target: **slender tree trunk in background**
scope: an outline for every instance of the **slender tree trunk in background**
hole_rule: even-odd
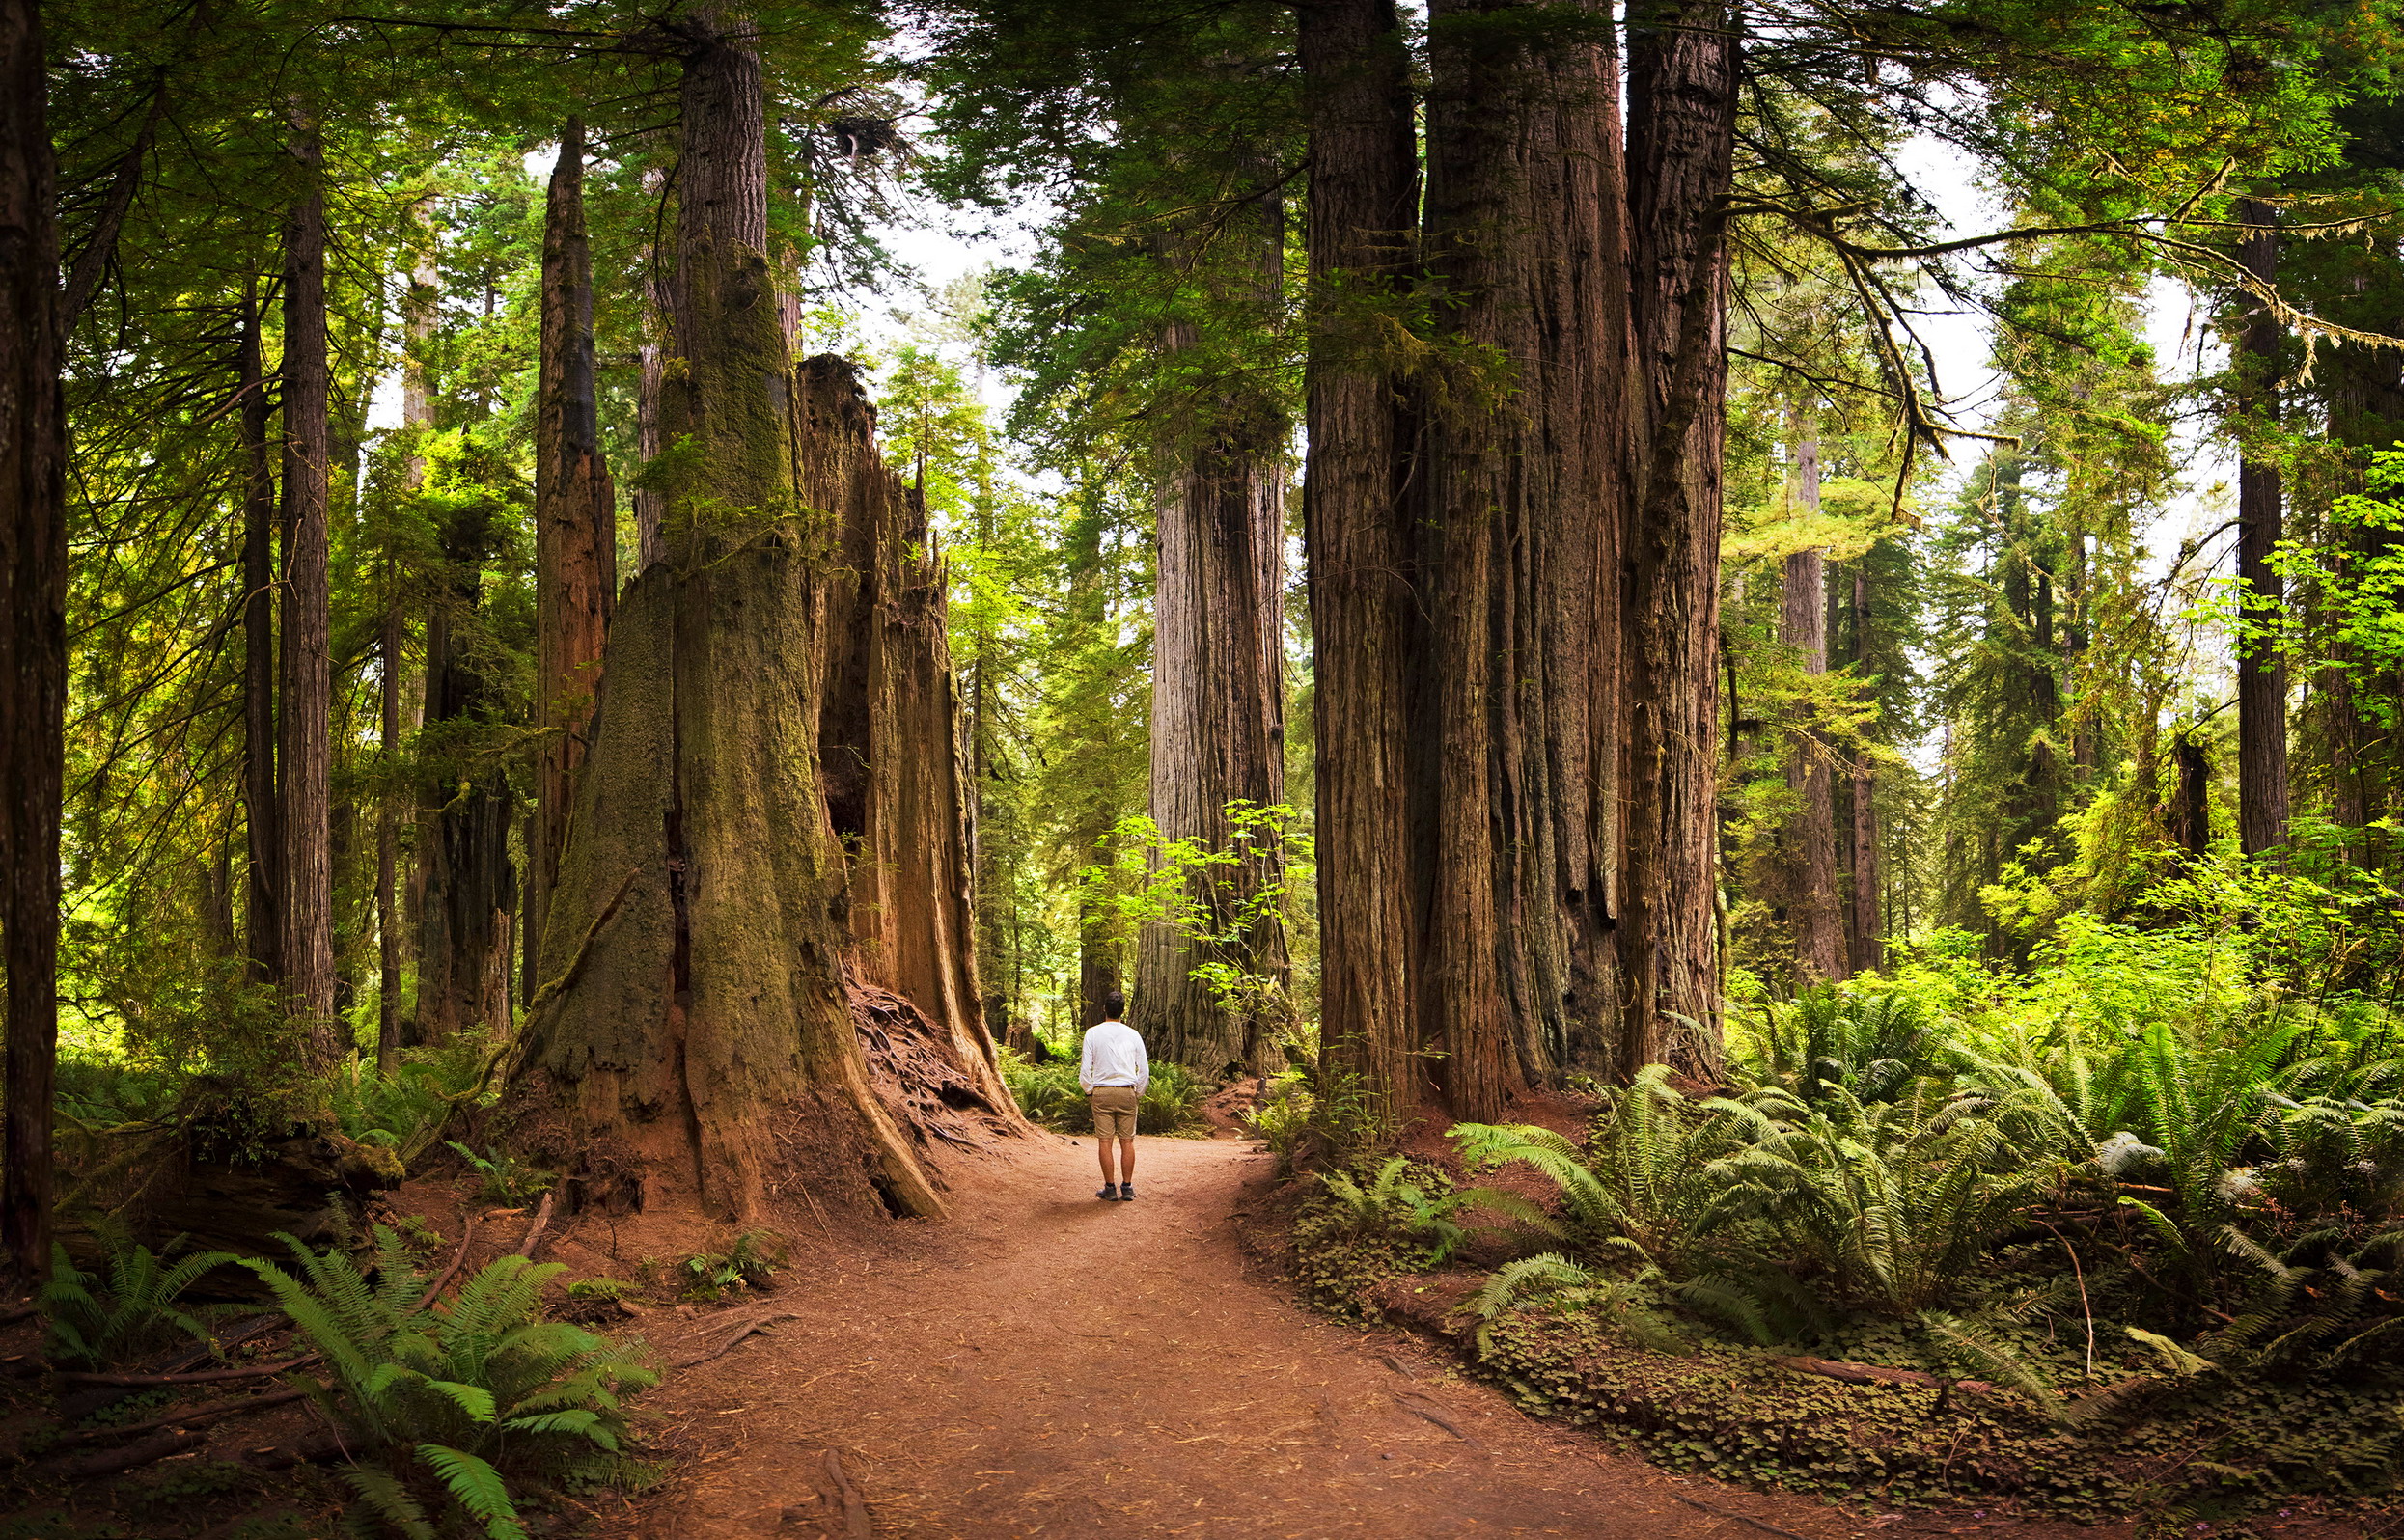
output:
[[[275,611],[279,590],[275,568],[276,505],[275,451],[269,434],[274,407],[263,371],[260,317],[254,295],[245,301],[240,346],[241,433],[245,449],[242,567],[245,599],[243,616],[244,795],[247,831],[246,976],[255,984],[279,980],[282,835],[276,773],[276,689]]]
[[[1851,763],[1851,881],[1847,913],[1847,944],[1852,969],[1857,973],[1882,970],[1885,965],[1884,947],[1883,878],[1874,762],[1865,748]],[[1870,620],[1865,565],[1857,564],[1851,575],[1850,593],[1855,660],[1865,657]]]
[[[398,879],[398,837],[397,785],[387,785],[378,805],[375,894],[379,988],[376,1060],[378,1072],[389,1077],[398,1069],[401,1042],[400,997],[401,985]],[[401,677],[406,630],[396,593],[398,579],[395,563],[386,561],[387,604],[379,641],[379,743],[382,763],[388,772],[399,763],[401,744]]]
[[[2356,681],[2371,667],[2359,644],[2340,632],[2345,618],[2324,599],[2312,619],[2313,630],[2326,637],[2325,653],[2332,666],[2315,672],[2310,694],[2326,756],[2331,818],[2344,828],[2361,830],[2389,812],[2393,759],[2390,734],[2364,708]],[[2328,436],[2334,441],[2366,451],[2388,448],[2404,436],[2404,362],[2388,350],[2343,344],[2324,355],[2319,367],[2335,375],[2329,394]],[[2401,542],[2393,530],[2359,526],[2327,532],[2330,542],[2345,549],[2354,563],[2365,564],[2393,555]],[[2367,492],[2368,454],[2358,453],[2340,473],[2334,494]],[[2350,858],[2364,867],[2376,866],[2381,853],[2370,836],[2349,841]],[[2358,293],[2368,288],[2369,273],[2353,280]]]
[[[1297,9],[1309,132],[1305,531],[1316,661],[1314,689],[1323,1040],[1333,1066],[1357,1076],[1390,1114],[1405,1114],[1423,1094],[1413,1031],[1419,929],[1414,913],[1418,886],[1403,811],[1407,806],[1411,538],[1399,505],[1407,430],[1396,405],[1397,382],[1370,341],[1411,267],[1418,190],[1415,115],[1405,44],[1393,0],[1305,0]]]
[[[1847,977],[1850,972],[1837,885],[1833,757],[1808,727],[1790,733],[1785,759],[1785,783],[1799,809],[1786,827],[1788,910],[1799,987]],[[1805,674],[1815,678],[1828,673],[1825,553],[1815,549],[1787,556],[1782,574],[1780,642],[1795,649]],[[1818,441],[1807,438],[1796,446],[1795,505],[1800,516],[1816,519],[1820,510],[1820,461]]]
[[[429,433],[434,425],[431,386],[432,354],[439,316],[439,250],[432,231],[426,231],[403,301],[405,344],[402,376],[402,427]],[[414,807],[408,814],[413,833],[411,854],[401,878],[401,906],[397,923],[397,952],[413,949],[423,929],[428,867],[425,854],[429,842],[430,810]],[[417,688],[401,690],[400,730],[403,738],[413,737],[423,726],[427,692],[422,667]],[[412,494],[422,489],[428,465],[420,443],[412,446],[404,465],[404,487]],[[413,1013],[396,1024],[404,1040],[413,1029]]]
[[[506,773],[475,741],[495,717],[499,691],[472,636],[479,623],[483,570],[503,539],[492,504],[477,500],[450,509],[440,531],[441,559],[448,581],[429,608],[426,631],[426,794],[430,811],[421,830],[425,891],[420,921],[418,988],[412,1030],[418,1042],[441,1043],[471,1028],[506,1033],[511,1026],[513,939],[518,902],[517,878],[509,844],[517,805]]]
[[[2241,849],[2250,857],[2286,844],[2288,812],[2285,672],[2276,638],[2283,622],[2282,580],[2269,564],[2283,532],[2280,469],[2251,442],[2242,452],[2239,470],[2237,578],[2248,620],[2273,634],[2238,649],[2236,665],[2239,722],[2239,833]],[[2250,432],[2266,432],[2277,416],[2276,377],[2282,331],[2267,306],[2254,302],[2239,340],[2239,365],[2244,381],[2238,409]],[[2278,244],[2275,209],[2250,199],[2238,201],[2235,217],[2248,228],[2239,257],[2252,276],[2267,284],[2277,277]]]
[[[1164,838],[1196,840],[1204,851],[1230,850],[1234,829],[1225,811],[1234,801],[1268,807],[1284,801],[1284,693],[1282,627],[1286,424],[1272,405],[1233,386],[1205,406],[1200,442],[1179,446],[1179,469],[1159,509],[1150,718],[1149,813]],[[1172,924],[1149,923],[1139,933],[1131,1020],[1156,1057],[1213,1077],[1261,1072],[1278,1024],[1229,1009],[1191,971],[1203,960],[1222,961],[1247,974],[1285,977],[1287,954],[1282,922],[1272,914],[1223,948],[1191,943]],[[1236,911],[1277,881],[1282,854],[1272,844],[1233,866],[1208,867],[1188,890],[1215,933],[1230,930]],[[1223,240],[1241,241],[1265,312],[1274,301],[1283,248],[1283,218],[1274,195],[1263,195],[1229,225]],[[1170,326],[1162,350],[1171,355],[1195,344],[1190,324]]]
[[[537,803],[528,862],[522,998],[531,999],[541,981],[536,976],[547,905],[566,838],[573,780],[583,756],[616,590],[616,497],[601,445],[595,383],[592,280],[582,198],[584,141],[582,121],[571,117],[566,124],[546,206],[536,477],[537,702],[542,739],[537,770]]]
[[[1619,1064],[1666,1061],[1707,1077],[1717,1071],[1721,1037],[1715,952],[1718,558],[1726,369],[1724,315],[1727,277],[1724,201],[1731,187],[1736,50],[1727,7],[1717,0],[1640,0],[1629,12],[1629,173],[1638,391],[1643,409],[1637,429],[1636,496],[1624,547],[1626,859],[1619,937],[1626,1000]]]
[[[948,643],[946,569],[933,548],[922,497],[886,466],[873,440],[874,410],[851,363],[828,354],[804,363],[795,376],[800,505],[832,512],[841,520],[838,554],[826,586],[826,675],[820,698],[820,778],[834,833],[852,853],[846,915],[854,946],[852,976],[908,999],[942,1035],[953,1059],[990,1101],[1007,1106],[978,975],[969,788],[960,753],[960,716]]]
[[[1091,910],[1081,906],[1079,917],[1079,958],[1078,1021],[1073,1025],[1082,1028],[1107,1018],[1104,997],[1124,991],[1119,946],[1107,933],[1104,921]]]
[[[48,1277],[54,1181],[52,1126],[57,1029],[57,955],[61,900],[60,841],[68,660],[65,615],[69,555],[65,515],[65,408],[60,383],[63,350],[56,309],[59,277],[52,154],[46,124],[44,56],[38,11],[32,0],[0,0],[0,966],[6,967],[5,1165],[0,1168],[0,1246],[15,1283],[28,1287]]]
[[[320,132],[305,111],[295,106],[290,149],[303,183],[288,213],[285,241],[283,366],[284,478],[281,521],[284,539],[277,771],[282,840],[278,915],[285,1014],[301,1029],[303,1057],[316,1070],[330,1067],[343,1051],[343,1024],[335,1015],[330,778],[331,691],[329,549],[331,437],[326,284],[326,231]]]
[[[2189,855],[2199,858],[2207,854],[2211,837],[2209,811],[2210,767],[2204,748],[2192,728],[2175,734],[2172,745],[2175,781],[2168,816],[2172,841]]]
[[[874,1090],[841,976],[848,939],[839,914],[847,877],[820,787],[818,714],[792,709],[823,686],[823,603],[831,557],[822,524],[797,517],[793,381],[767,266],[765,99],[760,59],[742,37],[749,23],[705,11],[684,17],[677,273],[673,334],[679,356],[661,399],[664,433],[693,438],[699,453],[677,496],[706,504],[706,518],[668,517],[668,554],[627,588],[612,623],[604,688],[578,787],[543,948],[544,996],[533,1003],[516,1077],[540,1156],[562,1168],[570,1203],[638,1204],[679,1191],[732,1221],[769,1213],[772,1194],[796,1182],[908,1216],[944,1209],[902,1126]]]

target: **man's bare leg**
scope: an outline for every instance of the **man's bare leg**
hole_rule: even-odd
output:
[[[1115,1185],[1117,1178],[1114,1173],[1114,1141],[1105,1137],[1097,1137],[1097,1143],[1102,1179],[1105,1186]],[[1123,1147],[1127,1147],[1127,1141],[1121,1141],[1118,1143]]]
[[[1135,1165],[1135,1144],[1132,1137],[1117,1141],[1120,1174],[1119,1180],[1124,1184],[1131,1185]]]

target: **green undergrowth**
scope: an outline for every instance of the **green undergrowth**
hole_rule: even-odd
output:
[[[1090,1109],[1074,1062],[1038,1063],[1012,1050],[1003,1049],[1000,1056],[1004,1077],[1023,1114],[1033,1120],[1064,1133],[1091,1133],[1092,1127]],[[1139,1103],[1138,1125],[1141,1133],[1164,1135],[1194,1135],[1208,1132],[1200,1109],[1217,1087],[1176,1064],[1156,1062]]]

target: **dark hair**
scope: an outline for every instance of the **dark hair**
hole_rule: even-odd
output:
[[[1125,995],[1117,991],[1111,991],[1102,995],[1100,1004],[1105,1018],[1115,1019],[1123,1015],[1126,1005]]]

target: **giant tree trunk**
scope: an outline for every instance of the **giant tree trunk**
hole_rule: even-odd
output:
[[[2237,579],[2247,621],[2268,633],[2260,641],[2239,644],[2236,664],[2239,727],[2239,833],[2241,849],[2250,856],[2285,845],[2288,811],[2285,673],[2277,636],[2282,623],[2283,583],[2270,562],[2282,534],[2281,472],[2252,438],[2270,431],[2275,422],[2280,327],[2267,306],[2254,301],[2240,338],[2237,364],[2243,379],[2240,406],[2248,438],[2239,465]],[[2274,209],[2253,200],[2239,200],[2236,217],[2250,229],[2241,246],[2241,259],[2253,277],[2267,284],[2277,278],[2278,247]]]
[[[263,370],[261,320],[254,295],[245,299],[240,345],[241,405],[239,420],[245,454],[242,551],[243,609],[244,796],[247,833],[246,975],[256,984],[279,979],[282,836],[276,762],[275,540],[277,523],[274,451],[270,436],[273,406]]]
[[[1790,732],[1784,779],[1798,809],[1786,826],[1786,912],[1792,931],[1798,987],[1847,977],[1850,971],[1837,884],[1833,757],[1807,722]],[[1788,555],[1782,572],[1780,642],[1795,650],[1804,673],[1814,679],[1828,673],[1825,553],[1815,549]],[[1796,446],[1795,501],[1799,515],[1815,519],[1819,512],[1820,462],[1818,441],[1806,439]]]
[[[766,265],[766,126],[760,64],[733,23],[702,12],[686,21],[675,338],[678,358],[663,386],[663,427],[696,451],[663,515],[666,554],[627,590],[613,620],[604,682],[542,943],[541,976],[517,1074],[530,1140],[565,1168],[570,1201],[626,1203],[683,1193],[733,1220],[762,1215],[782,1184],[821,1180],[839,1196],[874,1193],[896,1214],[938,1214],[942,1205],[906,1135],[873,1089],[843,985],[844,861],[820,791],[818,701],[824,678],[823,621],[833,531],[796,498],[793,382]]]
[[[1431,616],[1419,746],[1429,757],[1419,803],[1432,825],[1423,1035],[1439,1047],[1449,1108],[1458,1116],[1494,1117],[1516,1086],[1556,1079],[1570,1062],[1607,1068],[1600,1036],[1616,1016],[1609,948],[1614,884],[1618,605],[1615,583],[1625,454],[1628,337],[1617,64],[1605,10],[1577,20],[1542,17],[1533,5],[1456,0],[1432,12],[1424,257],[1443,286],[1437,331],[1493,350],[1493,378],[1462,370],[1448,399],[1431,404],[1419,473]]]
[[[0,1247],[16,1280],[30,1285],[47,1275],[53,1193],[52,1109],[56,1053],[56,975],[61,895],[60,827],[63,789],[68,548],[65,519],[65,410],[60,382],[62,349],[57,317],[58,270],[52,158],[45,119],[44,55],[38,12],[31,0],[0,0],[0,966],[6,967],[5,1166],[0,1168]]]
[[[566,833],[572,780],[581,762],[616,588],[616,500],[600,441],[595,382],[592,279],[582,200],[584,141],[582,121],[571,117],[566,124],[547,201],[543,261],[539,398],[536,465],[537,709],[542,738],[537,769],[536,811],[528,855],[525,996],[532,997],[545,912]]]
[[[1851,764],[1849,898],[1847,910],[1847,945],[1852,970],[1858,973],[1881,970],[1885,965],[1881,836],[1875,802],[1876,780],[1873,760],[1865,747]],[[1854,656],[1857,662],[1866,655],[1870,624],[1866,563],[1857,564],[1851,575],[1850,600]]]
[[[284,545],[277,769],[282,841],[278,903],[282,994],[286,1015],[300,1028],[303,1058],[315,1069],[328,1068],[343,1050],[342,1024],[335,1014],[330,779],[331,690],[329,558],[331,433],[326,287],[326,230],[320,132],[304,111],[295,107],[290,152],[298,165],[301,186],[289,211],[286,229],[282,399],[285,438],[282,523]]]
[[[839,519],[839,552],[827,584],[826,672],[820,715],[820,776],[835,835],[853,853],[846,902],[855,977],[904,997],[917,1006],[973,1084],[996,1106],[1007,1105],[978,977],[969,791],[960,756],[959,712],[948,646],[946,571],[932,550],[923,501],[883,463],[873,440],[874,413],[852,364],[832,355],[810,359],[797,372],[797,456],[801,505]]]
[[[1217,852],[1234,847],[1229,804],[1275,805],[1283,800],[1283,573],[1286,425],[1274,406],[1235,384],[1202,405],[1198,440],[1176,447],[1181,463],[1159,508],[1150,714],[1149,811],[1161,835]],[[1154,1056],[1212,1076],[1260,1072],[1278,1024],[1229,1007],[1192,972],[1199,962],[1219,961],[1249,975],[1283,978],[1287,965],[1283,925],[1273,913],[1238,930],[1235,916],[1278,879],[1280,850],[1253,847],[1238,863],[1195,874],[1188,895],[1226,945],[1190,942],[1174,924],[1150,923],[1139,933],[1131,1018]],[[1246,243],[1241,280],[1273,296],[1283,246],[1283,220],[1273,194],[1257,196],[1222,239]],[[1167,329],[1165,354],[1193,346],[1191,327],[1182,321]]]
[[[1418,192],[1415,116],[1404,42],[1394,0],[1306,0],[1298,6],[1300,61],[1309,116],[1307,430],[1304,516],[1316,662],[1314,682],[1323,1039],[1335,1068],[1357,1076],[1389,1113],[1405,1114],[1421,1095],[1413,1028],[1419,949],[1414,898],[1418,888],[1405,820],[1410,687],[1407,660],[1413,610],[1409,532],[1400,508],[1407,431],[1395,402],[1398,384],[1376,341],[1411,265]]]
[[[1626,854],[1620,941],[1626,998],[1619,1062],[1627,1067],[1662,1060],[1709,1074],[1718,1063],[1720,1006],[1715,952],[1718,560],[1726,362],[1724,314],[1728,268],[1723,202],[1731,187],[1736,49],[1728,8],[1720,0],[1641,0],[1629,14],[1629,163],[1634,314],[1640,419],[1636,432],[1635,499],[1624,547]]]

